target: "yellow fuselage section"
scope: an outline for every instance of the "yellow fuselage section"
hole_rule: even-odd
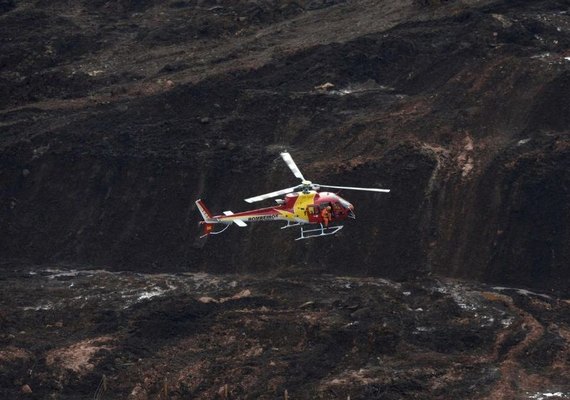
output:
[[[307,193],[300,192],[293,196],[289,195],[285,200],[286,202],[287,210],[277,210],[281,215],[281,216],[287,220],[308,223],[309,221],[309,217],[307,211],[307,206],[314,204],[316,192],[312,191]]]

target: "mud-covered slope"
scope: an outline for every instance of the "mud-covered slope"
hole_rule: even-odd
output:
[[[378,278],[339,277],[326,274],[308,275],[298,268],[274,276],[214,275],[200,273],[168,274],[112,273],[108,271],[26,268],[4,265],[0,289],[8,295],[0,299],[1,320],[0,343],[0,394],[3,398],[114,399],[273,399],[287,397],[301,399],[433,399],[450,398],[473,399],[565,399],[570,395],[568,355],[570,351],[569,304],[541,294],[520,290],[429,279],[411,280],[402,284]]]
[[[402,278],[430,272],[567,292],[570,230],[569,187],[568,93],[570,25],[566,1],[518,2],[448,2],[436,7],[409,2],[309,2],[258,3],[257,13],[240,2],[188,2],[165,4],[124,2],[100,4],[76,2],[70,10],[62,3],[17,3],[2,14],[1,135],[1,251],[4,256],[37,262],[62,261],[147,270],[261,271],[295,264],[324,271]],[[194,200],[201,197],[213,211],[245,209],[243,198],[294,184],[295,180],[277,154],[289,149],[307,178],[330,184],[390,187],[390,195],[344,193],[356,206],[358,221],[351,221],[334,239],[294,242],[295,233],[266,225],[236,228],[214,238],[200,241]],[[328,82],[336,85],[327,92],[314,87]],[[20,26],[24,33],[16,35],[11,27]],[[32,25],[28,19],[49,23]]]

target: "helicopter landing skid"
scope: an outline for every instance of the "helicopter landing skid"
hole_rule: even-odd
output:
[[[320,228],[312,229],[304,229],[301,226],[301,236],[294,240],[300,240],[323,236],[334,235],[344,227],[343,225],[334,226],[330,227],[324,227],[320,223]]]
[[[305,224],[304,222],[300,222],[292,223],[289,221],[287,221],[287,225],[281,227],[281,229],[285,229],[297,226],[300,226]]]

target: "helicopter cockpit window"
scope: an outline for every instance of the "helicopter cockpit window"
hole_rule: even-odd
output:
[[[335,214],[338,213],[342,211],[342,209],[341,205],[337,202],[336,202],[334,203],[333,203],[332,207]]]

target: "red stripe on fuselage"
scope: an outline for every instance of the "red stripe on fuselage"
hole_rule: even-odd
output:
[[[213,217],[214,221],[222,223],[231,223],[234,219],[239,219],[243,221],[248,222],[276,220],[287,220],[287,218],[283,217],[279,210],[283,211],[290,211],[281,206],[276,207],[270,207],[264,208],[241,212],[230,215],[218,215]]]

